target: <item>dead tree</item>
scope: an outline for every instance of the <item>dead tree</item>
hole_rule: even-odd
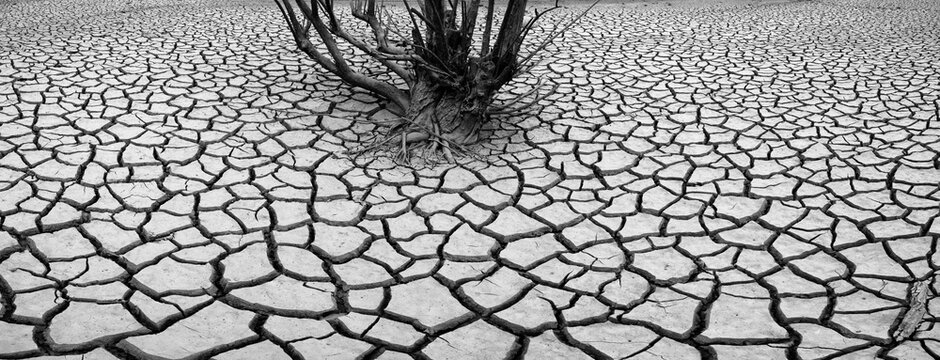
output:
[[[500,24],[494,24],[494,0],[488,0],[484,10],[480,0],[417,0],[417,7],[403,0],[409,24],[403,29],[388,25],[395,23],[388,9],[374,0],[351,0],[351,15],[369,27],[370,39],[359,38],[347,31],[334,6],[334,0],[276,0],[298,47],[324,69],[338,76],[346,83],[363,88],[389,101],[389,109],[400,116],[401,123],[390,137],[400,142],[406,155],[408,144],[425,142],[435,149],[442,148],[449,157],[450,145],[462,145],[476,142],[488,113],[493,112],[494,97],[502,87],[519,74],[532,57],[580,19],[590,8],[563,25],[554,28],[524,56],[520,56],[520,48],[540,17],[558,7],[557,1],[553,8],[526,16],[527,0],[509,0]],[[391,73],[401,78],[404,88],[368,75],[351,67],[338,42],[346,42],[383,65]],[[479,45],[475,44],[474,35],[481,10],[485,11]],[[529,101],[513,102],[517,106],[537,103],[538,97]],[[325,52],[310,38],[318,38]]]

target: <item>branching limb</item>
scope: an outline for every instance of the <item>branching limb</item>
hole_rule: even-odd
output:
[[[407,49],[398,47],[391,44],[388,38],[388,32],[386,24],[381,20],[381,14],[376,11],[376,7],[375,0],[351,0],[352,15],[357,18],[368,24],[373,33],[374,38],[376,42],[378,51],[389,54],[402,55],[410,54]],[[384,6],[381,6],[379,10],[384,10]]]
[[[492,32],[494,17],[494,0],[488,0],[487,7],[487,13],[485,19],[484,31],[482,37],[482,44],[480,53],[482,58],[488,55],[490,51],[490,40],[492,36]]]
[[[417,0],[414,7],[407,0],[403,0],[406,19],[401,30],[395,28],[395,19],[378,0],[350,0],[352,17],[368,25],[361,34],[353,28],[351,34],[342,24],[347,18],[336,13],[333,0],[275,0],[299,48],[325,69],[337,75],[346,83],[366,89],[394,103],[394,112],[401,117],[398,125],[379,130],[387,134],[367,141],[376,140],[374,144],[352,152],[357,154],[385,146],[397,147],[396,159],[407,159],[413,155],[428,158],[428,152],[439,152],[450,161],[454,161],[454,151],[463,151],[473,156],[463,145],[476,142],[489,115],[517,115],[539,105],[558,89],[557,84],[545,93],[541,81],[532,89],[499,104],[493,104],[494,96],[501,88],[520,73],[533,58],[585,16],[598,2],[571,20],[559,23],[527,54],[519,54],[525,39],[548,14],[559,7],[557,0],[554,7],[535,11],[534,16],[526,15],[527,0],[508,0],[504,14],[498,24],[498,32],[494,35],[495,0],[488,0],[483,25],[477,22],[483,0]],[[363,53],[384,65],[387,70],[404,80],[409,89],[401,89],[348,62],[347,56]],[[481,51],[476,51],[473,40],[476,26],[483,28]],[[320,42],[311,41],[311,36],[319,37]]]
[[[590,6],[566,24],[552,30],[546,38],[541,42],[525,57],[518,63],[520,67],[525,66],[527,62],[531,60],[534,56],[542,51],[546,47],[576,24],[601,1],[599,0],[595,0]]]
[[[327,49],[332,61],[320,53],[309,39],[309,34],[300,32],[306,28],[298,22],[289,0],[275,0],[287,19],[299,48],[313,58],[316,62],[348,83],[376,93],[395,103],[400,109],[407,109],[410,104],[410,99],[406,92],[392,85],[370,77],[351,69],[330,30],[320,17],[321,9],[328,12],[332,11],[332,0],[318,0],[309,4],[302,0],[296,2],[302,14],[315,30],[323,44]]]
[[[329,71],[335,73],[337,69],[335,64],[325,56],[318,51],[310,42],[306,32],[312,23],[308,21],[303,27],[299,22],[292,7],[286,0],[274,0],[285,19],[298,47],[320,65]]]
[[[421,58],[414,54],[405,52],[395,53],[384,52],[349,34],[342,26],[339,20],[336,18],[332,0],[318,0],[320,8],[329,15],[330,21],[330,25],[329,29],[331,33],[346,41],[375,59],[381,63],[388,69],[404,80],[409,88],[413,85],[415,78],[412,71],[394,61],[411,61],[409,62],[421,61]],[[352,4],[354,16],[358,5],[363,7],[362,0],[356,0]],[[384,33],[384,29],[381,28],[381,24],[377,23],[374,26]],[[374,9],[374,0],[366,0],[370,2]]]
[[[521,35],[518,39],[520,43],[526,38],[528,34],[534,26],[542,17],[548,13],[561,8],[558,4],[557,0],[554,6],[545,10],[539,13],[538,9],[534,9],[535,15],[524,25]]]
[[[501,72],[501,69],[514,67],[515,62],[519,47],[522,44],[518,41],[522,33],[527,0],[509,0],[505,14],[503,18],[497,38],[493,48],[493,60],[497,67],[497,74]]]

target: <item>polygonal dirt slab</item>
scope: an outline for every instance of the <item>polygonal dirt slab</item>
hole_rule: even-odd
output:
[[[532,70],[503,87],[495,104],[539,104],[526,113],[496,114],[484,125],[483,140],[450,164],[411,153],[412,165],[397,164],[386,150],[357,154],[346,151],[370,145],[391,129],[396,118],[374,94],[346,86],[297,50],[279,12],[268,2],[203,0],[8,2],[0,2],[0,357],[284,359],[368,358],[693,359],[930,358],[937,354],[937,298],[940,122],[939,5],[928,1],[839,0],[779,2],[729,2],[603,3],[592,10],[534,60]],[[547,14],[528,37],[535,43],[587,7],[573,3]],[[368,76],[385,79],[390,75],[352,55],[348,63]],[[387,9],[400,24],[410,21],[396,4]],[[374,36],[351,21],[346,30],[355,35]],[[911,331],[909,339],[895,339],[899,324]],[[340,19],[352,20],[343,4]]]

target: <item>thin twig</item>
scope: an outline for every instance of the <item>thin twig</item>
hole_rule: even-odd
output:
[[[560,28],[557,27],[550,32],[548,37],[542,41],[539,45],[524,58],[518,62],[519,66],[522,66],[551,43],[558,37],[566,32],[577,23],[591,10],[600,2],[600,0],[596,0],[590,6],[565,25]]]

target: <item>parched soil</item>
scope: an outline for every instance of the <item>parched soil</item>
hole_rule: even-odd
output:
[[[550,49],[538,67],[505,90],[504,100],[538,85],[559,87],[535,112],[494,119],[485,139],[455,164],[396,164],[383,151],[354,157],[345,151],[375,140],[391,116],[380,101],[319,71],[294,48],[273,2],[204,0],[0,1],[0,358],[183,359],[503,359],[930,359],[940,355],[937,309],[940,219],[940,4],[932,0],[855,0],[604,3]],[[551,15],[545,27],[584,8],[576,4]]]

